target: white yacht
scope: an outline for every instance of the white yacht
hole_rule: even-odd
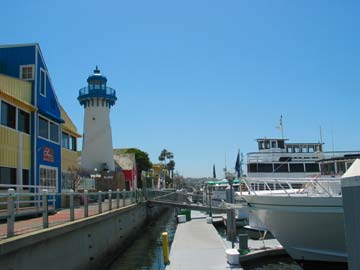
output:
[[[276,139],[262,138],[256,140],[258,145],[258,152],[252,152],[247,154],[247,178],[302,178],[311,177],[323,174],[330,175],[341,175],[351,166],[351,156],[360,156],[360,151],[341,151],[323,152],[323,143],[289,143],[287,139]],[[331,158],[343,158],[342,162],[333,163],[334,166],[328,166],[329,162],[319,162]],[[349,162],[344,160],[350,159]]]
[[[290,256],[296,260],[305,263],[310,261],[315,262],[332,262],[347,263],[347,257],[344,227],[344,214],[343,210],[340,177],[331,177],[327,179],[321,176],[311,178],[290,180],[283,179],[261,180],[266,182],[266,186],[270,186],[275,183],[283,183],[290,188],[279,190],[257,191],[251,188],[250,180],[246,180],[248,186],[251,191],[243,196],[252,212],[276,238],[284,247]],[[333,158],[324,160],[324,164],[330,169],[335,168],[340,164],[352,164],[355,158]],[[292,183],[296,183],[303,182],[301,188],[292,188]],[[353,166],[359,166],[359,159]]]

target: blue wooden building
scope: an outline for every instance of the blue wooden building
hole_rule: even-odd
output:
[[[14,45],[0,46],[0,106],[1,128],[0,132],[4,132],[3,138],[7,137],[11,138],[16,135],[18,139],[10,146],[10,150],[3,145],[7,142],[1,142],[0,149],[4,155],[0,154],[0,184],[6,183],[32,186],[36,188],[59,192],[61,191],[61,125],[64,121],[61,117],[61,108],[58,100],[41,50],[38,44],[25,44],[23,45]],[[9,150],[8,154],[4,153]]]

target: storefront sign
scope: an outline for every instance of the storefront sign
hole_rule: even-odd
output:
[[[43,160],[49,162],[54,162],[54,150],[51,148],[47,147],[43,147]]]

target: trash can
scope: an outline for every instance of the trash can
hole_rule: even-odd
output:
[[[191,219],[191,210],[187,209],[181,209],[179,213],[179,215],[185,215],[186,217],[186,221],[190,221]]]

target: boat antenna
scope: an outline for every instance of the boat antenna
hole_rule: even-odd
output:
[[[334,158],[334,138],[333,129],[331,130],[331,134],[332,148],[332,155]]]
[[[321,146],[323,143],[323,139],[322,128],[320,124],[320,142]]]
[[[226,179],[227,173],[227,165],[226,152],[225,153],[225,164],[224,173]]]
[[[284,135],[283,122],[283,117],[281,114],[280,119],[279,126],[277,126],[275,127],[281,131],[281,135],[282,139],[284,139]]]

